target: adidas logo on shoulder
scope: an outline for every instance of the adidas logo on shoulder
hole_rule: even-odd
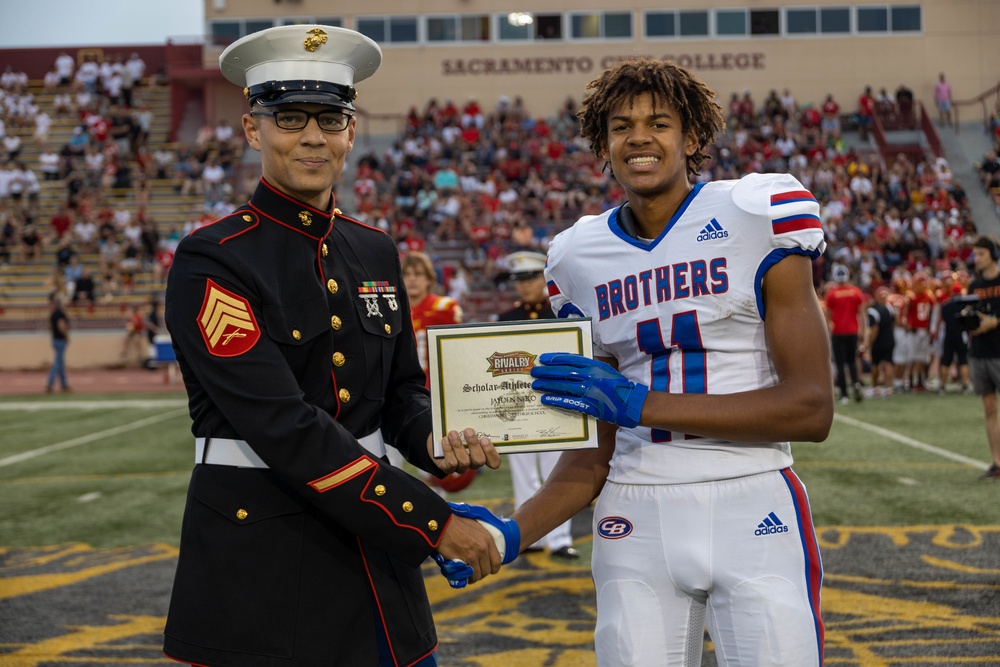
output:
[[[757,536],[761,536],[788,532],[788,527],[778,518],[774,512],[770,512],[758,526],[754,533]]]
[[[728,238],[729,234],[714,217],[704,228],[699,234],[696,239],[697,242],[700,242],[717,239]]]

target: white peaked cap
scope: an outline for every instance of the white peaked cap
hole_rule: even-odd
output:
[[[355,31],[331,26],[306,24],[274,27],[248,35],[231,44],[220,56],[220,69],[227,80],[243,88],[247,98],[266,106],[294,102],[329,104],[353,109],[354,83],[372,76],[382,62],[382,51],[373,40]]]

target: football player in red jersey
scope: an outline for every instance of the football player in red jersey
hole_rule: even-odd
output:
[[[931,344],[930,325],[937,306],[937,300],[925,272],[919,270],[913,274],[913,287],[907,294],[907,301],[903,316],[909,342],[909,358],[908,358],[910,386],[914,391],[923,391],[928,364],[931,356]]]

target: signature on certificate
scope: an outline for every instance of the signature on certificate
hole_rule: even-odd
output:
[[[558,427],[550,427],[552,428],[541,429],[537,431],[539,437],[554,437],[562,435],[561,429]]]

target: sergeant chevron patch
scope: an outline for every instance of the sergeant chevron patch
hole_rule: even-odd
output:
[[[208,278],[203,304],[198,319],[199,327],[210,353],[220,357],[232,357],[242,355],[251,349],[260,337],[260,332],[249,304],[247,300],[223,288]]]

